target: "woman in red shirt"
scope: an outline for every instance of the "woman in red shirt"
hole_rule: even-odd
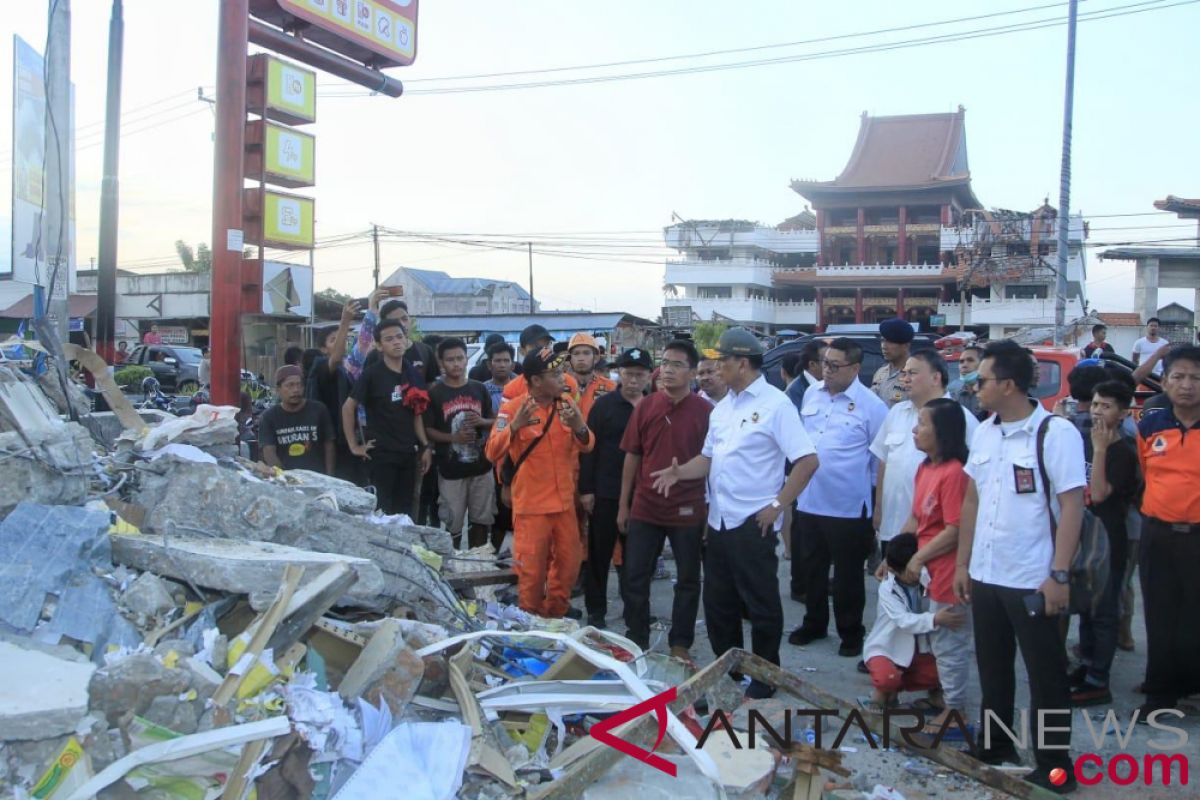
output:
[[[924,567],[929,576],[926,592],[931,613],[954,608],[957,604],[952,587],[954,575],[961,509],[968,482],[964,469],[968,454],[965,419],[960,405],[954,400],[944,398],[931,401],[921,409],[913,435],[917,449],[928,455],[916,474],[912,513],[902,532],[916,533],[919,549],[909,563],[905,579],[918,580]],[[945,707],[929,724],[926,732],[937,733],[953,710],[967,720],[967,690],[973,649],[972,630],[969,624],[955,626],[939,626],[931,635],[931,643],[941,682]],[[945,739],[960,739],[964,731],[952,724],[945,730]],[[970,612],[965,605],[953,612],[965,616]]]

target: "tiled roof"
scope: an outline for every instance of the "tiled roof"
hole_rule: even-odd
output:
[[[1141,327],[1143,323],[1140,314],[1128,312],[1099,312],[1095,315],[1106,325],[1114,327]]]

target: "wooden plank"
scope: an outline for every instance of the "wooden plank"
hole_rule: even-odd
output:
[[[939,764],[966,776],[982,784],[1025,800],[1053,800],[1057,795],[1002,771],[989,767],[968,754],[952,748],[924,749],[909,747],[900,734],[898,726],[892,725],[888,733],[890,744],[911,753]],[[736,669],[740,672],[812,704],[816,708],[858,712],[876,737],[883,739],[884,717],[865,712],[855,703],[849,702],[807,683],[797,676],[755,655],[737,650],[740,655]]]
[[[289,565],[285,570],[278,597],[256,622],[256,630],[242,658],[250,657],[239,674],[230,671],[213,696],[214,705],[222,707],[232,699],[245,676],[253,667],[284,616],[293,595],[304,573],[304,569],[296,565]]]
[[[266,739],[260,739],[248,743],[244,746],[238,761],[228,779],[221,795],[221,800],[244,800],[248,790],[252,783],[249,776],[263,755],[270,740]]]

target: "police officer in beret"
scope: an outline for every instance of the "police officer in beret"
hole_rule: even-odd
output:
[[[900,377],[910,354],[910,344],[914,338],[914,331],[911,323],[899,318],[893,318],[880,323],[879,331],[882,338],[881,349],[885,364],[876,371],[872,383],[872,389],[886,404],[888,408],[905,399],[905,393],[900,384]]]

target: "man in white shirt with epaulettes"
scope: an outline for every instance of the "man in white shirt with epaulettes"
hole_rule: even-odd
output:
[[[655,489],[669,497],[670,487],[679,481],[707,477],[709,506],[705,556],[703,598],[706,626],[715,657],[730,649],[743,647],[742,607],[746,608],[750,621],[753,653],[777,665],[783,628],[783,610],[778,584],[777,534],[781,526],[783,509],[798,496],[817,469],[815,450],[790,399],[761,375],[763,347],[749,331],[735,327],[723,333],[717,347],[728,394],[713,408],[702,453],[683,465],[677,464],[654,473]],[[772,687],[753,680],[745,695],[755,700],[773,695]],[[785,461],[795,462],[785,482]]]
[[[797,501],[798,524],[804,527],[803,552],[792,555],[802,559],[806,567],[806,612],[803,624],[789,635],[789,643],[802,646],[826,637],[829,623],[829,566],[835,567],[832,590],[836,627],[841,640],[839,655],[852,658],[861,655],[865,629],[862,621],[866,597],[863,568],[875,542],[872,523],[873,489],[878,463],[869,448],[887,416],[887,404],[858,380],[863,357],[862,347],[852,340],[840,337],[829,344],[822,359],[824,380],[806,391],[800,419],[816,448],[821,467]]]

